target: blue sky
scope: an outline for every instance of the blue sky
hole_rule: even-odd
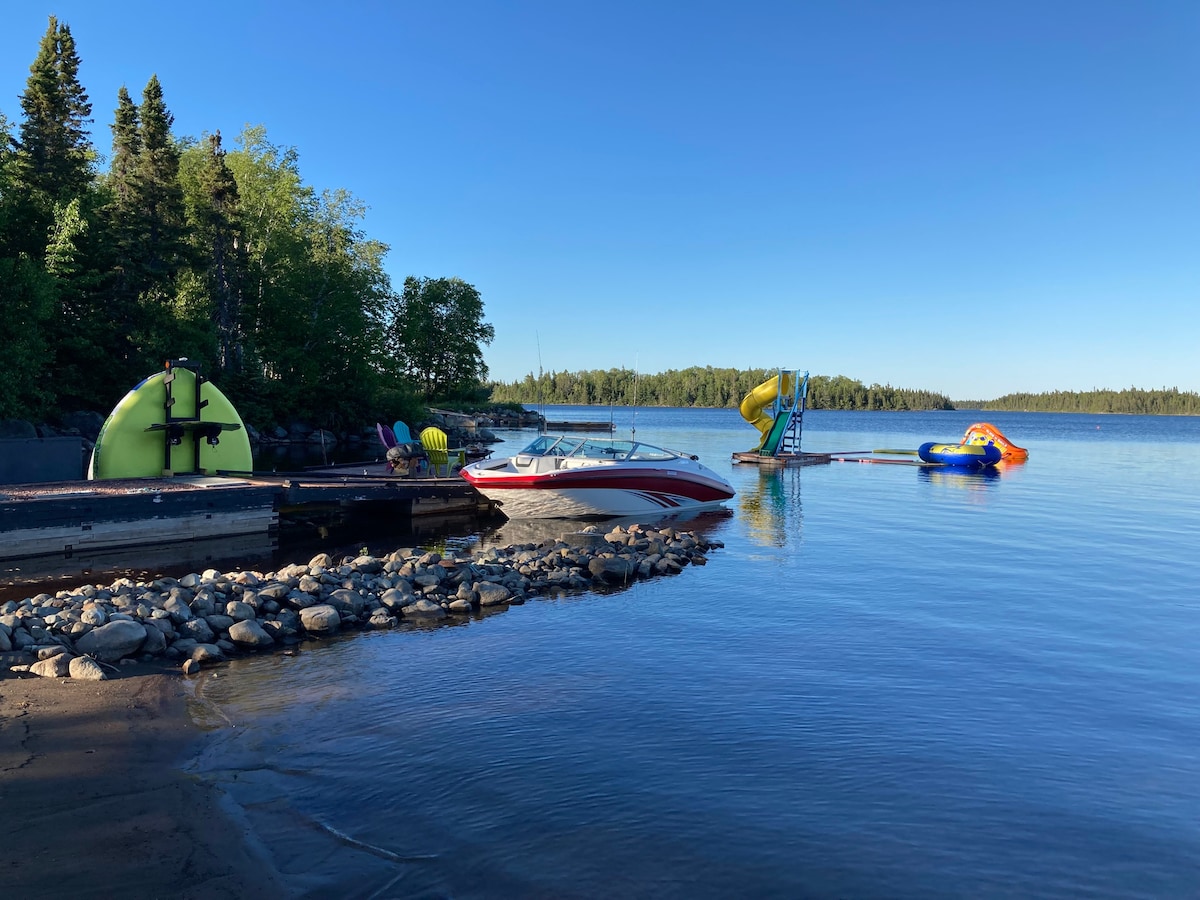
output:
[[[93,140],[107,154],[119,85],[137,96],[156,72],[180,136],[221,130],[228,147],[245,124],[262,124],[273,143],[297,148],[304,180],[318,189],[345,187],[369,205],[365,232],[391,246],[387,267],[397,287],[406,275],[461,277],[479,288],[497,339],[484,352],[493,377],[510,380],[538,370],[626,367],[652,373],[685,366],[784,367],[947,393],[952,399],[988,399],[1014,391],[1200,387],[1200,2],[1130,2],[669,2],[227,2],[196,4],[75,0],[48,5],[4,0],[0,33],[0,109],[12,120],[49,13],[70,24],[82,59],[80,76],[94,106]]]

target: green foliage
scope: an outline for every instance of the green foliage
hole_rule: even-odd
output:
[[[483,302],[475,287],[457,278],[425,278],[407,277],[400,297],[391,297],[386,307],[384,329],[400,376],[414,385],[423,397],[429,400],[467,399],[476,394],[487,373],[481,346],[494,340],[494,327],[483,321]]]
[[[1132,387],[1121,391],[1097,390],[1085,392],[1071,392],[1017,393],[1005,395],[997,399],[979,403],[980,407],[987,410],[1050,412],[1072,412],[1098,414],[1112,413],[1154,415],[1200,415],[1200,393],[1179,391],[1176,387],[1157,390],[1143,390]]]
[[[871,410],[947,410],[955,408],[945,395],[918,389],[895,388],[890,385],[876,385],[864,386],[861,382],[840,375],[835,377],[815,376],[810,378],[808,399],[810,408],[824,409]]]
[[[47,324],[54,308],[54,286],[52,278],[41,265],[26,258],[0,258],[0,314],[5,320],[6,336],[3,362],[0,366],[0,418],[20,418],[34,416],[49,399],[53,384],[49,370]]]
[[[530,373],[520,382],[492,384],[492,400],[496,402],[571,404],[606,404],[685,407],[736,407],[752,389],[776,374],[777,370],[765,369],[741,370],[708,366],[638,376],[628,369],[597,370],[572,373],[552,372],[537,379]],[[867,387],[843,376],[833,378],[815,376],[810,379],[808,398],[810,408],[847,409],[952,409],[948,398],[936,393],[874,385]]]
[[[365,236],[360,226],[366,207],[345,191],[314,192],[300,177],[296,150],[272,145],[261,127],[247,129],[235,151],[227,154],[217,133],[200,142],[176,140],[160,80],[152,76],[136,106],[124,86],[117,93],[110,170],[95,179],[91,166],[96,156],[85,131],[91,106],[77,79],[79,60],[69,29],[52,18],[38,51],[23,98],[19,141],[5,116],[0,117],[0,312],[19,327],[0,372],[6,413],[45,417],[74,408],[109,409],[126,390],[173,356],[197,360],[253,421],[282,421],[294,416],[336,430],[376,419],[380,412],[413,418],[421,407],[385,349],[383,322],[393,293],[382,264],[388,247]]]

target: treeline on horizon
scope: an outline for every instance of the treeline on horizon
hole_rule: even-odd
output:
[[[1056,391],[1039,393],[1019,393],[1007,394],[994,400],[956,403],[957,408],[977,408],[1000,411],[1067,412],[1098,414],[1181,415],[1200,415],[1200,393],[1180,391],[1176,388],[1147,390],[1131,387],[1120,391],[1101,389],[1083,392]]]
[[[336,430],[394,417],[414,418],[429,399],[485,398],[480,389],[487,372],[479,346],[493,338],[477,290],[458,279],[408,278],[397,293],[382,266],[388,247],[362,233],[365,205],[344,190],[316,191],[301,178],[296,149],[272,145],[263,126],[247,127],[228,150],[219,131],[198,139],[175,136],[162,84],[153,75],[136,104],[124,86],[117,92],[107,171],[99,167],[106,154],[91,141],[92,105],[78,77],[80,58],[70,27],[51,16],[20,97],[20,124],[0,111],[0,309],[7,327],[5,354],[0,363],[0,417],[54,422],[57,416],[79,410],[108,411],[139,381],[161,369],[165,360],[188,357],[229,396],[245,420],[265,424],[299,418]]]
[[[751,390],[777,374],[777,370],[718,368],[709,366],[672,370],[657,374],[639,374],[625,368],[529,374],[519,381],[490,383],[491,398],[494,403],[687,407],[736,408]],[[993,400],[954,401],[936,392],[874,384],[869,386],[848,377],[812,375],[809,380],[808,405],[810,409],[900,411],[975,409],[1003,411],[1062,412],[1163,415],[1200,415],[1200,394],[1173,389],[1145,390],[1135,388],[1081,392],[1012,393]]]
[[[531,373],[519,382],[491,382],[491,400],[496,403],[592,405],[626,405],[729,408],[738,406],[747,393],[779,372],[773,369],[744,370],[706,366],[674,370],[656,374],[639,374],[624,368],[617,369],[543,373],[537,378]],[[869,386],[845,376],[816,376],[809,378],[808,407],[821,409],[868,410],[938,410],[954,408],[947,396],[933,392],[874,384]]]

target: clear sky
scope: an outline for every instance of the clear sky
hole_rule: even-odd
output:
[[[133,2],[0,0],[0,110],[16,120],[29,68],[51,12],[71,26],[82,61],[80,77],[94,105],[93,139],[106,155],[119,85],[138,98],[150,75],[158,74],[179,136],[221,130],[228,148],[245,124],[264,124],[271,142],[298,149],[302,176],[317,189],[345,187],[370,206],[364,231],[391,246],[387,268],[397,288],[406,275],[461,277],[478,287],[497,338],[484,352],[493,377],[509,381],[538,370],[626,367],[649,373],[690,366],[785,367],[946,393],[953,399],[989,399],[1013,391],[1139,387],[1200,391],[1200,4],[1197,0],[984,2],[897,0],[694,2],[656,0],[392,2]]]

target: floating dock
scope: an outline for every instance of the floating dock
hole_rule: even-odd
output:
[[[736,452],[732,454],[733,460],[738,463],[747,463],[770,469],[802,466],[823,465],[831,463],[835,457],[831,454],[817,453],[785,453],[773,455],[764,455],[756,451]]]
[[[272,535],[289,516],[307,517],[372,505],[383,508],[400,523],[416,516],[490,512],[493,506],[461,477],[418,478],[371,474],[372,464],[309,472],[239,476],[185,476],[7,485],[0,487],[0,562],[52,556],[69,559],[84,553],[146,548],[148,552],[165,545],[240,536]]]
[[[613,433],[616,425],[610,421],[557,421],[553,422],[547,421],[544,427],[547,432],[577,431]]]

